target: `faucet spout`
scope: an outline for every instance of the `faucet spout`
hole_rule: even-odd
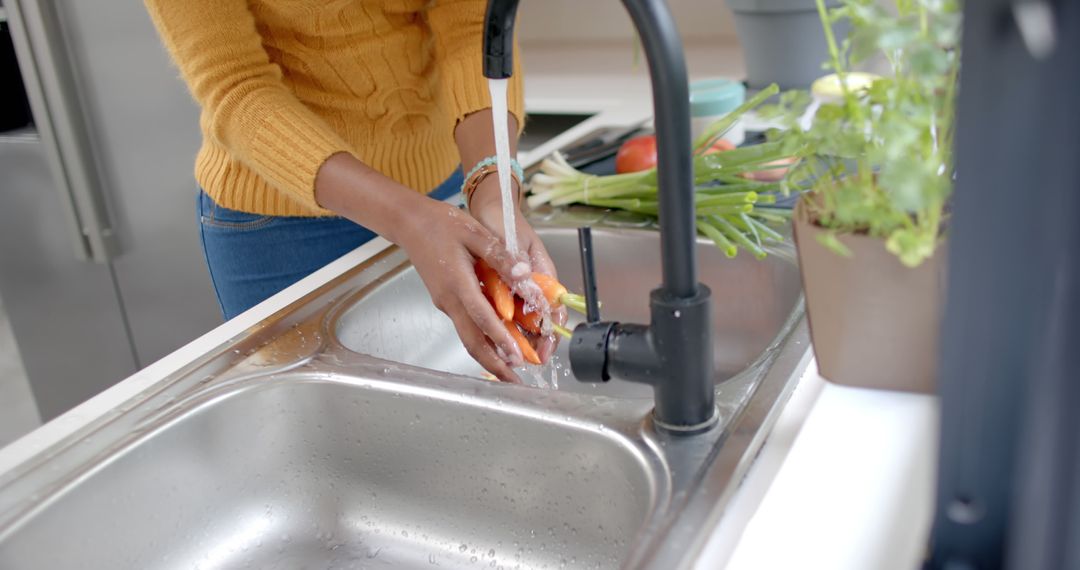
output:
[[[483,71],[486,78],[493,79],[505,79],[511,77],[513,72],[513,37],[518,0],[489,0],[485,17],[483,43]]]
[[[654,425],[675,434],[703,433],[717,423],[712,348],[710,289],[697,281],[695,252],[696,238],[693,163],[691,147],[688,79],[682,41],[665,0],[622,0],[641,39],[650,73],[658,154],[659,217],[663,283],[650,296],[651,320],[649,326],[614,323],[586,323],[576,327],[570,346],[571,367],[579,381],[605,381],[613,377],[652,385],[655,394]],[[513,74],[513,30],[518,0],[489,0],[486,14],[483,49],[484,75],[494,79],[506,79]]]

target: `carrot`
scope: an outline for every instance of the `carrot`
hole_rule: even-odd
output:
[[[586,311],[586,305],[584,297],[577,294],[569,293],[566,287],[553,277],[549,275],[533,272],[532,279],[538,286],[551,307],[555,308],[561,305],[584,314]]]
[[[505,327],[517,343],[526,361],[533,364],[539,365],[541,362],[538,354],[525,336],[514,322],[507,320],[503,321]]]
[[[535,272],[531,275],[533,280],[539,287],[550,305],[554,307],[558,306],[563,303],[563,298],[568,292],[567,288],[552,276]]]
[[[499,317],[504,321],[514,319],[514,306],[513,295],[509,287],[502,280],[496,271],[481,259],[478,259],[475,266],[475,271],[483,287],[484,293],[492,304]]]
[[[515,306],[514,321],[525,330],[534,334],[541,334],[542,328],[542,317],[539,312],[535,311],[526,313],[524,307],[524,301],[520,298],[515,298]]]

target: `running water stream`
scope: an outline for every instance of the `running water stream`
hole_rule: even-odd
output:
[[[519,252],[516,230],[516,205],[513,193],[510,146],[509,141],[509,116],[507,98],[508,79],[489,79],[489,92],[492,104],[492,117],[496,155],[496,165],[501,195],[504,231],[504,243],[509,254],[516,259],[522,257],[523,252]],[[550,314],[551,309],[543,299],[543,294],[531,279],[526,279],[515,288],[515,293],[524,300],[527,311],[538,310],[544,315],[543,321],[544,335],[550,335]],[[519,372],[527,372],[526,377],[532,377],[533,381],[529,383],[542,388],[557,389],[560,365],[549,362],[545,365],[535,368],[531,366],[519,368]],[[528,270],[528,264],[518,263],[513,270],[514,276],[518,278],[526,277]]]
[[[511,161],[508,130],[507,79],[489,79],[489,91],[492,103],[492,115],[498,179],[501,193],[504,230],[504,239],[507,250],[514,258],[519,254],[517,242],[515,212],[515,205],[511,175]]]

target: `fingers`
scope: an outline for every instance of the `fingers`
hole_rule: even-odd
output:
[[[531,235],[530,257],[534,271],[557,277],[557,272],[543,243],[530,227],[528,230]],[[557,348],[560,338],[557,334],[550,334],[539,338],[536,343],[536,350],[542,362],[548,362]],[[562,326],[566,324],[569,315],[565,307],[560,306],[551,311],[551,318],[554,323]]]
[[[462,265],[467,268],[467,277],[455,289],[457,302],[448,303],[453,309],[469,319],[478,330],[489,338],[492,342],[512,364],[518,365],[524,362],[524,358],[520,348],[497,315],[487,299],[476,284],[471,264],[467,262]]]
[[[503,242],[478,222],[474,222],[476,227],[465,241],[465,245],[474,256],[482,259],[499,274],[504,281],[514,289],[517,284],[528,279],[533,269],[527,257],[520,255],[512,255],[507,250]]]
[[[476,325],[462,305],[458,305],[453,309],[446,312],[454,324],[458,335],[470,356],[488,371],[494,375],[501,381],[511,383],[522,383],[511,367],[497,353],[493,345],[485,335]]]
[[[532,236],[529,253],[529,257],[534,271],[546,274],[557,278],[557,271],[545,247],[540,239],[530,230]]]
[[[549,361],[557,348],[558,344],[558,337],[554,334],[539,337],[536,343],[536,350],[542,363],[546,363]]]
[[[535,344],[537,352],[542,362],[546,363],[554,354],[560,341],[560,335],[553,333],[548,335],[539,337]],[[551,318],[554,323],[564,327],[568,317],[566,307],[558,307],[552,311]]]

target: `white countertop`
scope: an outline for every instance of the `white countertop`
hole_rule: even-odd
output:
[[[699,570],[727,567],[732,570],[786,568],[844,570],[915,568],[928,532],[932,505],[937,413],[936,398],[840,387],[823,382],[811,364],[697,564]],[[530,112],[589,112],[598,114],[521,158],[526,164],[602,125],[627,125],[649,116],[651,104],[644,62],[635,71],[629,45],[541,45],[523,45],[526,70],[526,104]],[[379,237],[22,438],[0,450],[0,472],[8,471],[178,369],[210,348],[228,341],[292,302],[386,247],[389,243]],[[742,77],[742,61],[738,46],[698,44],[686,47],[691,78],[717,76]]]
[[[791,569],[866,570],[911,570],[919,567],[930,529],[934,496],[938,408],[936,397],[839,386],[823,381],[813,363],[808,369],[776,425],[697,566],[699,570],[724,567],[730,570]]]

